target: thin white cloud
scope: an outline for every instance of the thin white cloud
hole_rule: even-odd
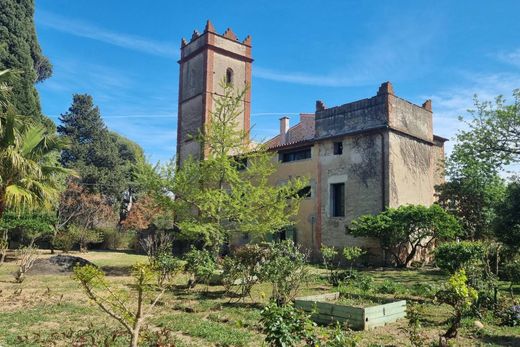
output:
[[[161,42],[137,36],[121,33],[114,32],[80,20],[67,18],[62,17],[47,11],[39,11],[37,14],[37,24],[46,27],[80,37],[88,38],[94,40],[120,47],[150,54],[172,58],[178,57],[178,51],[177,46],[169,42]]]
[[[469,119],[467,111],[474,108],[474,98],[476,94],[479,101],[492,101],[499,95],[503,95],[507,100],[511,98],[511,94],[514,89],[520,88],[520,74],[511,72],[493,73],[479,73],[459,72],[461,82],[459,84],[438,92],[432,95],[422,96],[423,99],[432,99],[434,115],[434,133],[453,140],[458,131],[465,128],[465,123],[458,120],[459,115]],[[454,144],[454,141],[449,141],[446,146],[447,153],[449,154]]]
[[[429,68],[434,44],[432,44],[442,23],[434,22],[423,23],[419,18],[402,23],[390,18],[374,30],[372,40],[366,39],[361,46],[352,48],[343,58],[344,63],[328,71],[316,73],[307,73],[299,71],[284,71],[263,67],[255,66],[253,70],[253,77],[267,80],[304,85],[328,87],[347,87],[367,85],[380,83],[389,79],[398,79],[417,78],[418,71],[424,72]],[[323,57],[337,55],[337,47],[330,46],[322,52]],[[395,32],[391,35],[381,35],[382,32]],[[320,67],[327,63],[325,58],[323,64],[320,60]],[[395,31],[395,27],[400,27],[399,31]],[[423,29],[417,32],[419,26]],[[284,57],[277,57],[278,61]],[[292,56],[286,59],[294,59]]]
[[[503,62],[520,68],[520,48],[518,48],[518,49],[506,52],[500,52],[497,56],[499,60]]]

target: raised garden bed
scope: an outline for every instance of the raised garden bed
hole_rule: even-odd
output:
[[[295,298],[295,307],[303,310],[312,314],[312,318],[315,322],[327,324],[335,322],[346,323],[351,329],[358,330],[367,330],[393,322],[406,316],[406,300],[393,301],[374,303],[360,302],[364,305],[356,305],[354,306],[342,304],[339,292],[310,296]]]

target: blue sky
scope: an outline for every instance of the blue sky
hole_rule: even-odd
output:
[[[230,27],[242,39],[249,33],[253,39],[252,121],[254,137],[260,140],[277,134],[280,115],[293,115],[290,123],[297,123],[298,112],[313,112],[316,99],[322,99],[328,107],[375,95],[380,83],[390,80],[397,95],[418,104],[430,97],[433,101],[435,134],[451,138],[462,124],[456,118],[472,106],[472,96],[477,93],[482,99],[490,99],[499,94],[510,96],[513,88],[520,88],[520,1],[305,1],[238,1],[36,0],[36,27],[41,46],[54,65],[54,76],[38,85],[44,113],[56,120],[70,105],[73,93],[90,93],[98,105],[108,127],[139,143],[152,161],[169,159],[175,153],[177,114],[179,46],[182,37],[189,38],[194,29],[202,30],[207,19],[211,19],[219,33]]]

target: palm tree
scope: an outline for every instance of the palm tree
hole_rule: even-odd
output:
[[[9,92],[2,80],[6,74],[3,70],[0,74],[0,137],[0,219],[7,208],[17,211],[35,208],[50,208],[58,198],[60,190],[60,178],[72,172],[61,167],[58,161],[61,149],[65,148],[65,142],[54,133],[50,133],[48,129],[39,124],[35,124],[27,117],[17,115],[12,105],[5,101]]]

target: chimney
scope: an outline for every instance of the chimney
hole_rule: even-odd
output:
[[[280,145],[286,144],[287,140],[287,135],[289,128],[289,117],[285,116],[281,118],[280,119]]]
[[[432,110],[432,103],[431,99],[429,99],[425,101],[422,105],[423,108],[431,112]]]

